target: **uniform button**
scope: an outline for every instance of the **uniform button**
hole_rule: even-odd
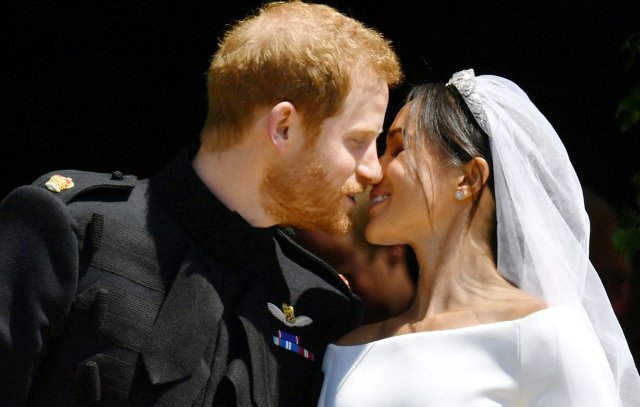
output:
[[[120,171],[113,171],[111,179],[114,180],[123,180],[124,178],[124,176],[122,172]]]

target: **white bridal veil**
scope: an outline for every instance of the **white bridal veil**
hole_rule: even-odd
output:
[[[479,125],[489,135],[494,171],[498,236],[498,270],[508,279],[524,290],[545,299],[550,306],[569,305],[577,307],[588,326],[592,327],[593,337],[579,340],[597,340],[605,354],[623,406],[640,405],[640,379],[624,336],[599,277],[588,258],[589,220],[585,210],[581,186],[564,147],[556,132],[523,91],[511,81],[495,76],[475,76],[472,69],[455,73],[448,85],[454,85],[464,99]]]

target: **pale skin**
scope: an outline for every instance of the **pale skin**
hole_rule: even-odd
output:
[[[258,198],[265,171],[275,163],[292,162],[304,157],[307,137],[302,116],[291,102],[284,101],[272,106],[266,106],[257,112],[254,122],[240,143],[226,150],[213,152],[201,148],[193,159],[193,167],[206,186],[231,210],[237,212],[253,227],[268,227],[280,224],[281,220],[276,218],[262,207]],[[381,133],[388,99],[388,87],[385,81],[368,71],[354,73],[352,86],[342,109],[335,115],[324,121],[313,151],[322,161],[333,188],[337,190],[349,182],[363,185],[359,192],[368,184],[377,183],[381,177],[381,170],[376,151],[376,138]],[[336,204],[349,209],[355,206],[354,191],[345,194],[342,200]],[[215,137],[215,134],[207,134],[205,129],[204,137]],[[305,181],[301,174],[300,183]]]
[[[427,172],[423,178],[429,206],[420,192],[420,182],[411,172],[403,146],[403,123],[408,110],[407,105],[398,114],[387,135],[387,149],[380,159],[384,177],[371,191],[370,221],[366,232],[368,241],[378,244],[409,244],[415,252],[421,271],[414,300],[406,312],[384,321],[359,328],[338,341],[339,345],[359,344],[394,336],[419,332],[452,329],[518,319],[547,307],[545,302],[513,286],[499,274],[491,248],[489,236],[491,214],[495,211],[495,203],[487,184],[490,165],[482,158],[475,158],[460,167],[453,168],[447,167],[431,153],[427,152],[427,161],[432,172],[430,177]],[[477,212],[469,224],[469,217],[475,201],[477,201]],[[454,193],[459,190],[464,198],[456,201]]]

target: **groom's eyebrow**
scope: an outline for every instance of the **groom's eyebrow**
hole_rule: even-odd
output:
[[[352,130],[347,132],[346,135],[349,136],[362,136],[369,137],[373,135],[377,137],[385,131],[381,130],[376,131],[372,129],[354,129]]]

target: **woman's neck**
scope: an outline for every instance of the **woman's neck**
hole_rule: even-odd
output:
[[[465,233],[459,234],[457,240],[446,240],[436,245],[432,244],[414,248],[421,271],[412,310],[422,316],[454,311],[471,307],[483,301],[491,291],[497,289],[501,291],[512,286],[498,273],[490,246],[481,240],[474,238],[473,233]]]

